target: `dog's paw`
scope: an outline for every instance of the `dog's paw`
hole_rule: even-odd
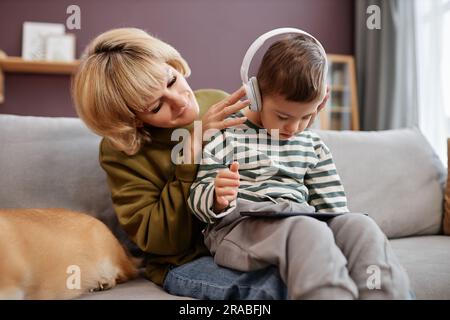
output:
[[[103,291],[111,289],[114,285],[112,283],[104,282],[98,282],[98,283],[97,287],[93,288],[92,288],[88,291],[93,292]]]

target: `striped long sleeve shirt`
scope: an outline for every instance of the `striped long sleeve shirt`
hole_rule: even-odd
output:
[[[244,124],[236,128],[227,129],[214,135],[205,147],[196,180],[191,187],[189,202],[190,208],[199,219],[208,223],[214,223],[215,220],[223,217],[235,209],[236,200],[232,201],[227,209],[219,213],[213,212],[214,196],[214,180],[218,171],[227,167],[234,161],[239,162],[240,184],[237,197],[253,201],[273,201],[279,197],[300,203],[306,202],[315,207],[316,212],[348,212],[345,193],[330,152],[327,147],[316,133],[306,130],[287,140],[280,140],[273,136],[267,135],[267,131],[259,127],[247,120]],[[243,115],[238,112],[234,117]]]

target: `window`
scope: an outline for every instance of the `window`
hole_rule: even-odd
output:
[[[447,164],[447,154],[446,141],[450,134],[450,13],[450,0],[415,0],[416,61],[417,61],[418,106],[419,124],[420,129],[432,145],[444,164]]]
[[[441,73],[443,93],[443,98],[447,117],[450,118],[450,0],[448,0],[443,6],[443,21],[442,42],[442,68],[444,72]],[[449,135],[450,137],[450,130]]]

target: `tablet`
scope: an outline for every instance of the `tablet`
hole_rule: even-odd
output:
[[[347,213],[320,213],[316,212],[314,213],[292,212],[285,212],[263,211],[243,211],[239,213],[243,216],[255,217],[268,218],[283,218],[295,216],[306,216],[315,218],[322,221],[326,221],[335,217],[342,215]],[[364,215],[368,215],[365,212]]]

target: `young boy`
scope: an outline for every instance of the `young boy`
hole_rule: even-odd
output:
[[[240,216],[241,211],[312,212],[348,212],[345,193],[330,152],[318,135],[306,129],[326,102],[326,58],[315,40],[305,35],[296,35],[275,42],[264,55],[257,77],[262,99],[262,110],[257,112],[248,110],[244,112],[248,119],[238,130],[227,130],[215,135],[205,147],[196,182],[192,185],[189,202],[190,207],[197,217],[208,224],[205,234],[205,241],[217,264],[239,270],[255,270],[272,264],[278,266],[282,278],[288,288],[288,296],[292,299],[401,299],[409,297],[409,279],[397,260],[385,236],[373,220],[363,215],[348,213],[334,218],[325,223],[310,217],[300,216],[276,219],[252,218]],[[372,267],[379,271],[379,281],[374,285],[369,285]],[[257,139],[265,136],[262,132],[269,132],[267,139]]]

